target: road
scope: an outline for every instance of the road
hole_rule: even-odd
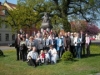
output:
[[[14,50],[16,48],[14,47],[4,46],[0,46],[0,50]]]
[[[92,43],[90,44],[96,44],[100,45],[100,40],[95,40],[90,42]]]

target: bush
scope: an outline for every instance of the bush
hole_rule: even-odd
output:
[[[63,53],[62,57],[61,57],[63,61],[73,60],[73,56],[71,52],[69,51],[67,51]]]

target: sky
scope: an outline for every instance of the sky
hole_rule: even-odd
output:
[[[10,3],[17,4],[17,0],[5,0]],[[0,0],[0,2],[4,3],[6,1],[4,0]]]

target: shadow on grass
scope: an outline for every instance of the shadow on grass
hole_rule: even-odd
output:
[[[61,60],[57,60],[57,63],[64,62],[76,62],[80,60],[73,58],[72,60],[68,60],[64,61],[60,59]]]
[[[100,52],[99,54],[91,54],[88,56],[86,55],[81,57],[84,58],[91,57],[100,56]]]
[[[0,56],[1,57],[5,57],[5,55],[1,55],[3,56]]]
[[[100,56],[100,52],[99,54],[90,54],[89,58],[90,57]]]
[[[1,56],[0,57],[8,57],[10,55],[3,55]]]

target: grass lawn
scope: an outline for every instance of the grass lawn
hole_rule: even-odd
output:
[[[72,62],[72,61],[63,62],[61,61],[58,63],[54,65],[45,65],[39,66],[35,68],[30,66],[28,66],[26,62],[18,61],[16,61],[16,54],[15,50],[5,50],[3,51],[5,55],[5,57],[0,57],[0,75],[88,75],[93,74],[91,75],[96,75],[96,73],[100,73],[100,46],[94,45],[92,45],[91,48],[91,56],[87,58],[78,59],[74,59],[76,60]]]

